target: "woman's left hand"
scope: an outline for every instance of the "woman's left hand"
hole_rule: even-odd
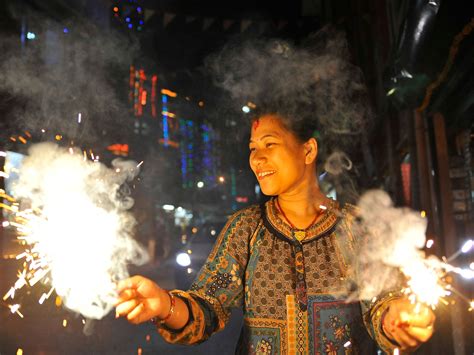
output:
[[[412,304],[407,298],[402,298],[391,301],[389,308],[384,318],[382,326],[386,335],[400,345],[400,350],[414,350],[423,343],[429,340],[434,331],[435,315],[431,308],[421,304]]]

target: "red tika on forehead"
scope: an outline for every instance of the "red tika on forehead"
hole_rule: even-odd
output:
[[[258,127],[260,122],[258,119],[254,121],[253,124],[253,128],[254,132]]]

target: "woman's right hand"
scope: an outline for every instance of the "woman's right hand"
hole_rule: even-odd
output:
[[[118,298],[116,305],[116,318],[125,316],[130,323],[137,324],[148,321],[155,317],[162,319],[166,317],[169,311],[171,304],[170,298],[167,292],[161,288],[154,282],[142,276],[133,276],[133,277],[120,281],[117,286]]]

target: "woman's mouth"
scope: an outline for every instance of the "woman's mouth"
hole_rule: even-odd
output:
[[[276,171],[271,170],[269,171],[261,171],[257,172],[257,179],[260,180],[261,180],[276,173]]]

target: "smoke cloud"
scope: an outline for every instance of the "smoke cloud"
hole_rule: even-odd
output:
[[[145,251],[132,237],[136,223],[135,219],[128,209],[133,205],[133,201],[123,186],[138,174],[137,164],[129,161],[115,161],[111,169],[100,163],[85,160],[81,152],[67,150],[51,143],[42,143],[32,146],[19,171],[19,179],[14,188],[14,197],[21,202],[24,211],[27,207],[36,212],[26,225],[28,246],[41,257],[43,270],[49,270],[51,282],[57,294],[61,296],[66,307],[88,318],[100,319],[112,309],[115,301],[115,282],[128,277],[127,264],[132,263],[138,265],[145,263],[148,257]]]
[[[123,129],[122,124],[128,113],[126,95],[128,68],[138,48],[137,44],[131,39],[105,28],[99,28],[91,23],[77,19],[66,22],[59,22],[44,18],[29,9],[19,21],[27,22],[28,30],[34,39],[20,41],[20,35],[10,36],[3,35],[0,39],[0,92],[3,98],[2,106],[9,106],[10,110],[6,118],[17,129],[27,130],[36,135],[41,135],[44,140],[50,140],[56,133],[87,145],[92,144],[100,137],[114,132],[114,137],[118,137]],[[120,97],[118,87],[123,87],[124,97]]]
[[[402,280],[400,271],[412,269],[418,272],[426,269],[425,253],[422,249],[425,245],[425,233],[427,225],[427,220],[421,217],[419,213],[407,208],[395,208],[387,192],[380,190],[373,190],[365,193],[360,199],[358,204],[361,221],[355,228],[357,234],[363,236],[360,240],[353,265],[358,265],[359,274],[358,279],[358,295],[360,299],[370,300],[385,291],[400,290]],[[407,272],[410,277],[416,274]]]
[[[283,115],[297,126],[303,124],[311,135],[314,131],[320,141],[321,152],[328,156],[331,151],[346,151],[358,143],[359,137],[369,129],[372,117],[372,112],[367,99],[367,94],[360,69],[349,62],[350,54],[348,45],[343,33],[330,28],[324,28],[298,45],[281,39],[256,39],[230,43],[220,52],[208,58],[207,66],[214,75],[216,85],[228,91],[233,99],[242,105],[249,101],[266,110]]]

